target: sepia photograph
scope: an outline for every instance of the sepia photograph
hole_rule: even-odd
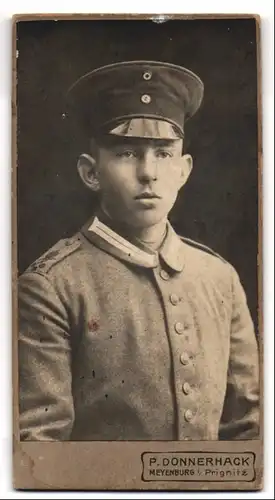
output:
[[[128,441],[137,447],[143,466],[141,481],[172,480],[181,482],[183,466],[198,476],[197,481],[250,481],[252,490],[261,475],[261,453],[254,455],[257,443],[260,451],[262,430],[261,403],[261,299],[260,140],[258,19],[254,16],[148,19],[135,17],[17,19],[15,25],[16,166],[17,269],[16,288],[16,371],[18,379],[16,425],[19,446],[67,441],[77,447],[82,442],[124,446]],[[165,452],[192,453],[183,459]],[[217,466],[225,471],[214,475]]]

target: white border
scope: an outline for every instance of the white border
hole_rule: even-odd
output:
[[[104,0],[97,2],[90,1],[64,2],[60,0],[34,1],[27,0],[23,2],[10,0],[2,3],[0,13],[0,66],[1,70],[0,87],[0,125],[1,129],[0,164],[0,181],[1,193],[0,226],[2,231],[0,269],[1,324],[0,395],[0,458],[0,498],[28,498],[32,497],[44,499],[52,497],[59,498],[160,498],[195,498],[199,499],[216,497],[217,498],[274,498],[274,427],[274,377],[274,277],[274,164],[273,143],[274,131],[273,113],[274,105],[274,0],[233,0],[226,2],[207,0],[193,0],[189,3],[175,0],[135,0],[124,2],[117,0],[113,2]],[[264,377],[265,387],[265,486],[263,491],[255,493],[238,492],[218,493],[131,493],[105,493],[35,492],[21,492],[12,490],[11,414],[11,248],[10,194],[11,190],[10,173],[11,156],[10,111],[11,79],[11,15],[25,13],[154,13],[158,14],[173,13],[193,14],[198,13],[248,13],[261,15],[262,22],[263,112],[263,127],[264,175],[263,179],[264,219],[264,325],[265,339],[264,343],[265,357]]]

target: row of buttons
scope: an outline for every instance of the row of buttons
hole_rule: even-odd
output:
[[[181,300],[178,296],[177,294],[173,293],[170,296],[170,302],[174,305],[176,306],[180,301]],[[161,269],[160,272],[160,277],[164,280],[166,281],[169,280],[170,277],[168,273],[163,269]]]
[[[176,332],[180,335],[184,333],[186,331],[187,327],[180,322],[176,322],[174,326]],[[181,299],[177,294],[173,293],[171,293],[169,298],[172,305],[176,306],[181,300]],[[180,357],[180,360],[183,365],[187,365],[189,363],[190,359],[189,355],[185,352],[183,352]],[[161,278],[165,281],[168,281],[170,278],[168,272],[163,269],[161,269],[159,273]]]
[[[185,332],[187,327],[181,322],[177,321],[174,325],[175,332],[180,335]],[[187,352],[183,351],[180,357],[180,360],[183,365],[187,365],[190,361],[190,357]],[[171,304],[175,306],[182,300],[177,294],[173,293],[169,297]],[[182,385],[182,392],[186,395],[190,394],[192,389],[188,382],[184,382]],[[184,413],[184,417],[187,422],[189,422],[193,419],[194,415],[191,409],[187,409]],[[162,268],[159,273],[161,278],[165,281],[168,281],[170,278],[169,273]]]

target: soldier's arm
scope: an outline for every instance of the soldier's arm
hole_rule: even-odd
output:
[[[248,307],[245,293],[239,279],[237,272],[231,266],[232,282],[232,296],[233,302],[231,328],[230,356],[228,370],[227,390],[220,427],[219,438],[222,440],[245,439],[251,439],[259,437],[259,357],[256,338],[252,319]]]
[[[19,329],[19,360],[20,434],[21,440],[64,440],[69,439],[74,419],[74,411],[71,387],[71,354],[68,321],[66,311],[57,293],[47,277],[35,272],[27,272],[19,278],[18,293]]]

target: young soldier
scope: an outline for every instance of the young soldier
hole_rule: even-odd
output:
[[[22,440],[185,440],[250,439],[258,436],[259,412],[258,389],[258,356],[255,335],[243,288],[233,267],[210,249],[176,235],[167,218],[180,190],[187,181],[192,169],[192,158],[184,149],[184,122],[198,110],[203,97],[203,83],[196,75],[184,68],[166,63],[143,61],[133,61],[102,67],[81,78],[69,89],[70,112],[91,138],[90,150],[79,158],[78,170],[83,183],[92,191],[100,191],[100,205],[98,211],[74,237],[61,241],[25,271],[19,281],[19,309],[20,427]]]

